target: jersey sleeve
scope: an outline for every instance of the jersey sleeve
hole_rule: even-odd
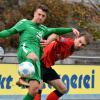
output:
[[[72,32],[72,28],[48,28],[46,33],[45,36],[46,37],[48,37],[50,34],[55,33],[58,35],[62,35],[67,33]]]
[[[25,25],[26,19],[24,19],[20,21],[11,28],[9,29],[4,30],[0,32],[0,38],[5,38],[12,35],[22,31],[25,29]]]
[[[0,38],[5,38],[12,35],[17,33],[17,32],[12,26],[12,28],[5,30],[1,31],[0,34]]]

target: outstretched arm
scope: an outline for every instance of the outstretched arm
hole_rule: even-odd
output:
[[[17,32],[15,28],[9,28],[11,29],[4,30],[0,32],[0,38],[5,38],[14,34],[17,33]]]
[[[48,28],[47,33],[46,31],[46,36],[48,36],[53,33],[56,33],[58,35],[62,35],[67,33],[72,32],[77,36],[79,36],[79,31],[77,29],[73,28]]]
[[[10,36],[19,32],[19,33],[23,31],[26,27],[25,26],[26,24],[24,23],[28,20],[24,19],[22,20],[21,20],[18,22],[11,28],[0,32],[0,38],[4,38]]]

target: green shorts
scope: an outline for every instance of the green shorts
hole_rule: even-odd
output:
[[[25,80],[29,81],[32,80],[36,80],[40,82],[40,48],[35,46],[36,45],[32,46],[23,46],[23,45],[19,47],[17,55],[18,61],[20,63],[21,63],[27,60],[26,56],[30,53],[33,52],[37,55],[38,59],[38,61],[34,64],[35,68],[35,73],[32,78],[28,78]]]

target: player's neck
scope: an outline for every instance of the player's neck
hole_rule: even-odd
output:
[[[39,24],[41,23],[37,23],[37,22],[33,17],[32,22],[38,25]]]

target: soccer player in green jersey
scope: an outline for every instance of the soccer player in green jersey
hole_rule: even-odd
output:
[[[27,61],[31,63],[35,66],[35,73],[33,77],[31,78],[27,78],[28,83],[29,81],[29,86],[27,95],[25,96],[23,100],[33,100],[34,98],[34,97],[38,91],[38,90],[40,83],[40,59],[42,55],[43,51],[42,53],[42,47],[40,46],[40,42],[43,38],[47,38],[50,34],[55,33],[59,35],[66,34],[64,33],[72,32],[77,35],[79,35],[79,33],[76,29],[72,28],[49,28],[41,24],[45,21],[45,20],[47,16],[48,9],[47,6],[43,5],[39,5],[35,10],[33,19],[31,20],[24,19],[20,21],[15,25],[12,28],[4,30],[0,32],[0,38],[4,38],[10,36],[14,34],[19,33],[19,44],[18,51],[17,55],[19,63],[21,63]]]

